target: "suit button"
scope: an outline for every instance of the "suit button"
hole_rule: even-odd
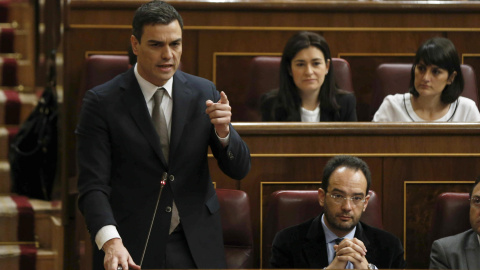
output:
[[[229,150],[227,154],[229,159],[232,160],[234,159],[234,156],[232,152],[230,151]]]
[[[169,178],[170,181],[174,181],[174,175],[170,175]]]
[[[167,206],[165,210],[168,214],[169,213],[172,211],[172,208],[169,206]]]

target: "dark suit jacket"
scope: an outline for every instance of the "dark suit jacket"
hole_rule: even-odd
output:
[[[476,232],[471,229],[459,234],[439,239],[433,243],[430,256],[430,269],[480,269],[480,261],[479,257],[480,251],[480,247]]]
[[[221,97],[212,82],[180,71],[176,72],[173,78],[173,107],[168,167],[163,156],[158,135],[155,130],[148,111],[145,100],[132,69],[108,82],[87,92],[85,96],[78,126],[76,130],[79,173],[78,185],[79,191],[79,207],[85,218],[87,226],[93,240],[99,229],[106,225],[116,225],[124,244],[135,262],[139,263],[160,189],[160,182],[163,172],[167,172],[169,177],[161,197],[156,218],[143,263],[143,268],[160,268],[164,261],[171,213],[166,210],[174,198],[179,211],[182,224],[190,249],[196,264],[200,268],[226,268],[219,210],[219,204],[209,172],[207,152],[209,146],[223,172],[235,179],[241,179],[250,171],[250,156],[248,148],[234,129],[230,125],[230,142],[227,148],[222,147],[215,133],[209,117],[205,112],[207,99],[218,101]],[[103,252],[95,251],[94,266],[103,269]]]
[[[342,122],[357,121],[356,110],[356,101],[355,96],[351,93],[341,93],[336,95],[336,99],[340,107],[339,112],[330,111],[326,110],[320,106],[320,122]],[[300,122],[301,118],[300,113],[298,118],[290,120],[291,116],[287,115],[287,112],[281,108],[277,108],[277,99],[276,92],[279,90],[275,90],[270,92],[263,95],[261,99],[261,103],[260,108],[262,117],[262,121],[270,122],[271,121],[296,121]]]
[[[270,260],[271,266],[275,268],[314,268],[321,269],[329,265],[327,253],[327,248],[324,231],[321,222],[321,214],[317,217],[309,220],[301,224],[287,228],[277,233],[273,242],[272,251],[272,256]],[[356,231],[355,236],[365,244],[367,251],[366,258],[368,262],[376,265],[379,269],[398,268],[405,268],[404,253],[400,240],[388,232],[369,226],[359,221]]]

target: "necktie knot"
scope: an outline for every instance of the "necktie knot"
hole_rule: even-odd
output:
[[[165,93],[165,89],[163,87],[159,87],[154,94],[153,98],[154,102],[154,107],[155,105],[160,106],[163,99],[164,93]]]
[[[341,240],[342,242],[344,238],[338,238],[334,240],[334,242],[336,245],[340,244]]]

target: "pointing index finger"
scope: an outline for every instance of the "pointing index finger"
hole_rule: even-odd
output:
[[[224,104],[228,104],[229,102],[227,96],[224,91],[221,91],[220,95],[221,95],[219,102],[219,103]]]

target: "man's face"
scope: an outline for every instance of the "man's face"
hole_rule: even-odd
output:
[[[366,196],[367,181],[361,169],[356,171],[354,170],[340,165],[330,176],[328,190],[326,191],[320,188],[318,192],[320,205],[324,207],[325,221],[326,226],[339,237],[343,237],[347,234],[356,226],[360,219],[368,204],[369,196]],[[365,202],[360,201],[355,203],[349,198],[365,198]],[[341,198],[347,197],[347,200]],[[336,199],[331,196],[337,197]]]
[[[472,228],[476,233],[480,235],[480,206],[473,204],[474,199],[476,198],[480,198],[480,184],[477,184],[474,189],[472,193],[472,198],[470,206],[470,221]]]
[[[176,20],[167,25],[159,24],[143,25],[143,33],[140,41],[138,40],[132,34],[131,41],[132,49],[135,55],[137,55],[137,68],[140,75],[149,82],[157,86],[162,86],[173,76],[177,69],[180,62],[182,51],[182,30],[177,20]]]

